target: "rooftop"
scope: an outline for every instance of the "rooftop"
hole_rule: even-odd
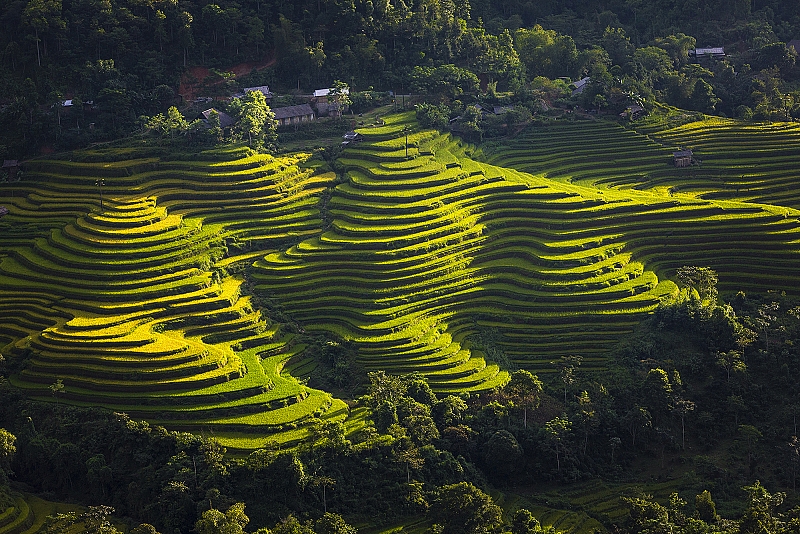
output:
[[[301,104],[303,105],[298,105],[272,109],[276,119],[283,119],[300,116],[313,115],[313,111],[309,104]]]
[[[215,109],[215,108],[211,108],[201,112],[202,120],[208,122],[212,112],[216,111],[219,117],[220,127],[224,128],[228,127],[232,125],[236,122],[231,116],[224,112]]]
[[[327,96],[331,93],[332,89],[330,88],[326,88],[328,89],[318,89],[314,91],[313,95],[315,98]],[[349,94],[349,89],[345,88],[342,91],[343,94]]]
[[[243,93],[246,94],[247,92],[251,92],[255,91],[260,92],[266,96],[272,97],[272,94],[268,86],[263,86],[249,87],[243,88]]]
[[[690,55],[699,56],[709,56],[707,55],[715,56],[720,55],[725,56],[724,47],[708,47],[706,48],[696,48],[690,51]]]

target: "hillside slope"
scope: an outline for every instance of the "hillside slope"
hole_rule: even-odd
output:
[[[345,150],[338,162],[347,171],[341,180],[302,154],[277,158],[234,148],[166,158],[139,149],[90,151],[74,155],[82,160],[51,159],[28,162],[25,181],[0,186],[9,214],[0,223],[0,345],[16,372],[12,382],[38,399],[105,407],[175,429],[214,433],[227,446],[242,449],[263,446],[267,439],[301,440],[317,416],[341,420],[348,415],[344,403],[287,375],[286,362],[316,358],[315,339],[343,339],[352,343],[358,362],[368,370],[423,374],[436,392],[483,391],[505,382],[510,369],[523,367],[544,375],[556,371],[559,357],[580,354],[585,370],[602,369],[609,350],[677,287],[669,279],[680,265],[706,265],[718,270],[723,288],[794,290],[800,277],[798,213],[792,206],[760,204],[767,197],[752,195],[743,202],[720,199],[709,186],[681,194],[691,171],[669,167],[668,131],[658,141],[604,122],[535,126],[512,141],[478,150],[450,135],[419,128],[410,113],[387,117],[385,126],[361,129],[364,141]],[[267,318],[257,304],[266,302],[281,313]],[[410,128],[407,158],[404,129]]]

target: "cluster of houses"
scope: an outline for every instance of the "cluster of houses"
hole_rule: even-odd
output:
[[[271,108],[280,127],[298,125],[314,121],[318,117],[339,117],[348,109],[339,103],[337,98],[332,94],[334,90],[330,88],[316,90],[310,95],[308,103],[283,107]],[[268,86],[247,87],[241,92],[234,94],[231,98],[241,98],[248,92],[257,91],[262,93],[269,104],[274,96]],[[220,125],[224,128],[233,124],[233,118],[221,111],[217,111],[220,119]],[[198,118],[207,124],[210,115],[214,108],[209,108],[201,113]],[[349,90],[343,89],[343,94],[349,94]],[[195,103],[201,103],[198,98]],[[204,102],[209,101],[204,98]]]

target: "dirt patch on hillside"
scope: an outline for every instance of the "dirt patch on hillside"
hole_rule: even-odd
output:
[[[203,91],[211,86],[222,83],[222,79],[209,85],[205,81],[212,73],[209,68],[200,66],[194,66],[189,68],[182,77],[178,92],[183,98],[185,102],[191,101],[202,95]],[[275,65],[276,61],[274,54],[270,54],[267,58],[256,62],[244,62],[228,67],[218,69],[223,72],[230,72],[237,76],[248,74],[255,70],[261,70]]]

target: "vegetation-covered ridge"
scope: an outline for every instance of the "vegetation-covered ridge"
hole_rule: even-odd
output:
[[[210,161],[161,160],[122,153],[119,161],[91,161],[113,158],[114,150],[82,154],[86,161],[44,160],[30,162],[27,181],[14,184],[13,198],[4,199],[10,213],[4,220],[0,281],[3,351],[19,369],[13,382],[34,397],[83,405],[98,405],[177,429],[215,432],[225,443],[250,448],[264,443],[234,438],[289,430],[311,416],[343,414],[343,403],[280,374],[285,361],[306,349],[277,324],[263,317],[241,290],[242,278],[226,273],[239,261],[252,257],[247,249],[279,247],[319,228],[315,196],[333,180],[333,174],[302,165],[309,155],[276,158],[239,151],[199,154]],[[303,437],[289,432],[286,439]]]

